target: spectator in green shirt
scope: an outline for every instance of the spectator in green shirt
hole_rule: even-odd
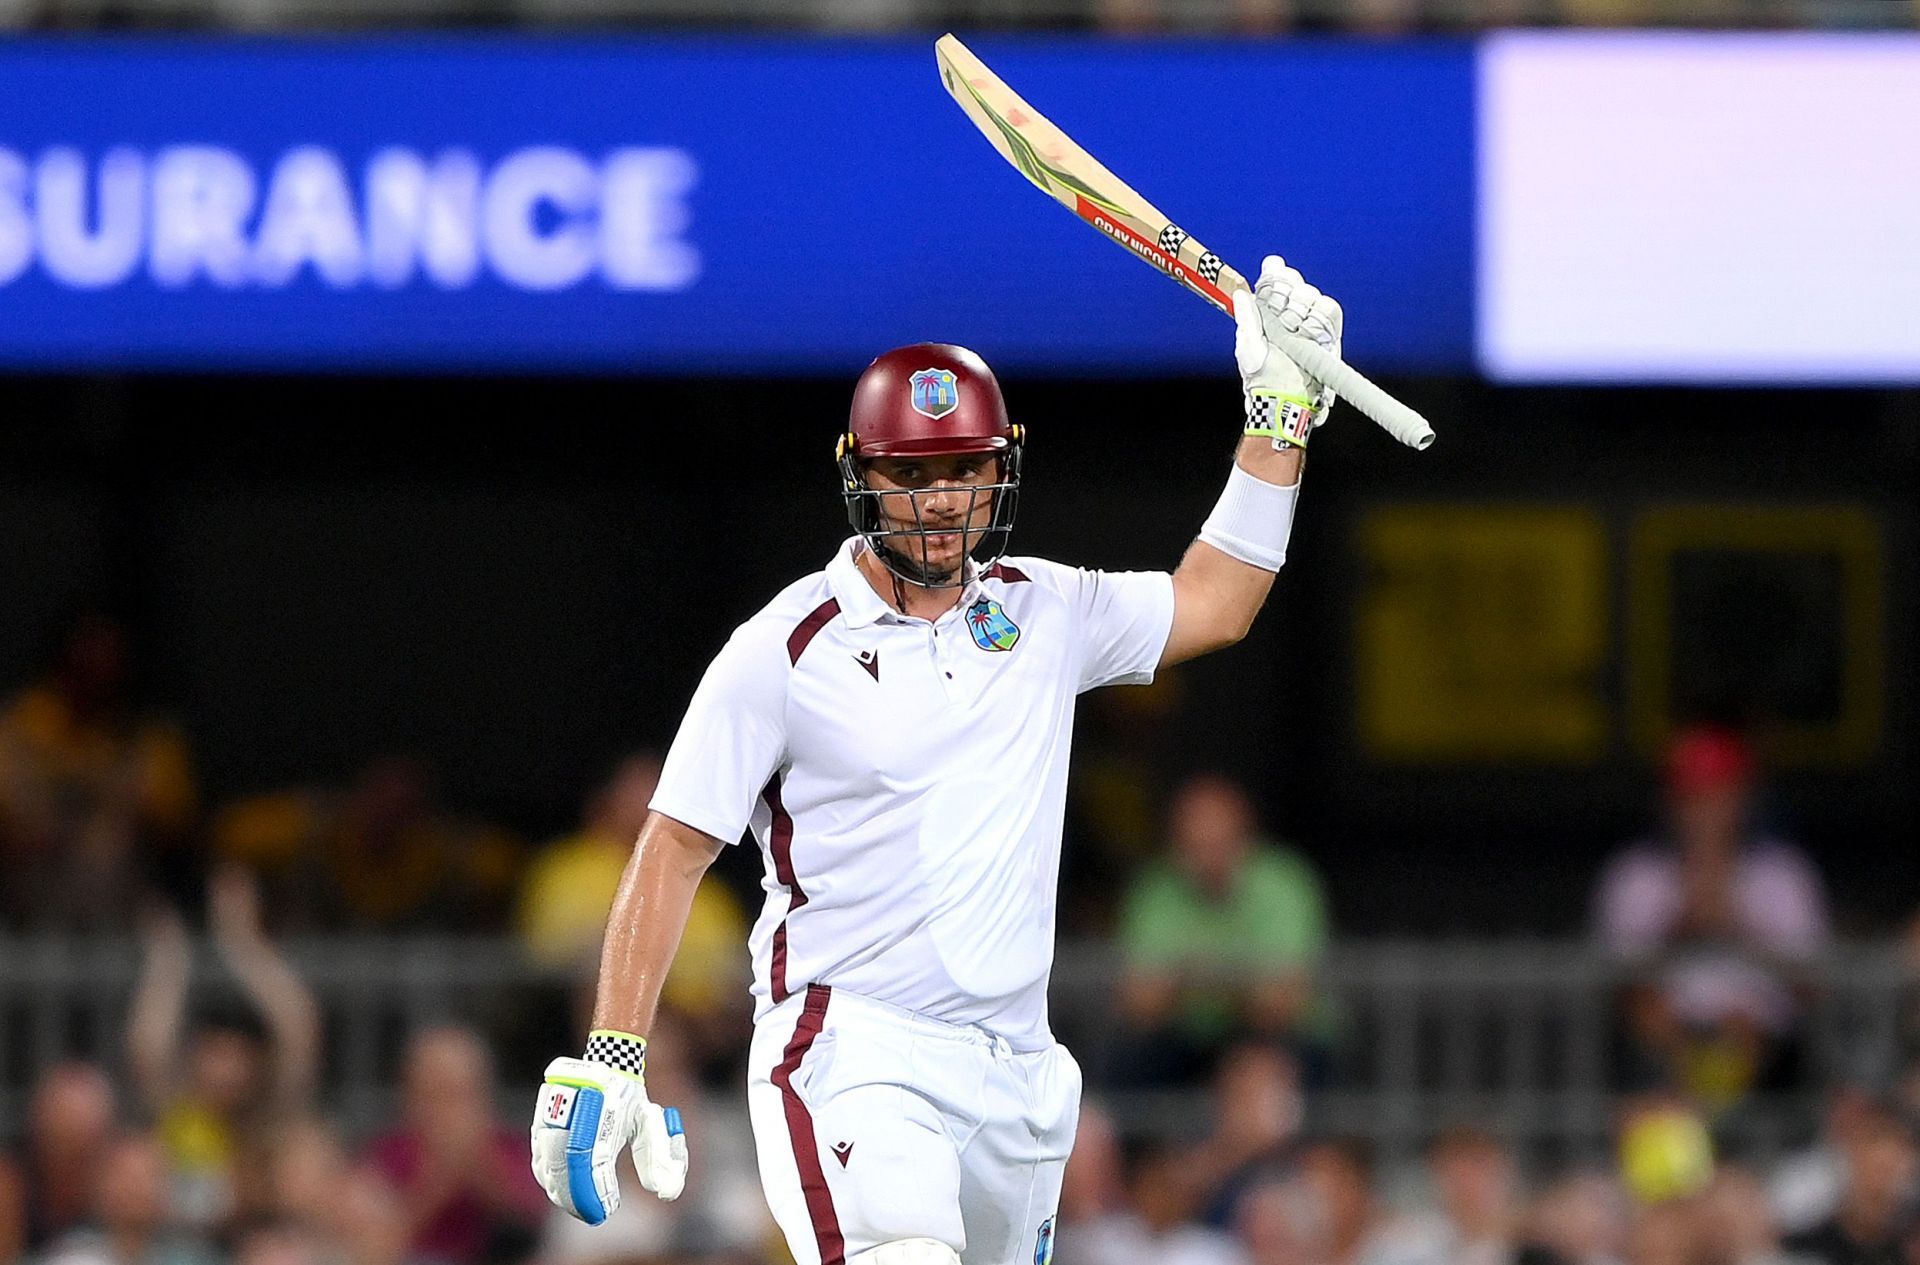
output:
[[[1309,1069],[1318,1061],[1310,972],[1327,945],[1327,921],[1319,876],[1304,856],[1261,837],[1253,807],[1242,788],[1221,775],[1207,774],[1191,778],[1176,791],[1169,814],[1169,856],[1148,866],[1133,882],[1125,900],[1120,936],[1127,965],[1120,998],[1129,1036],[1117,1078],[1139,1084],[1195,1081],[1205,1076],[1218,1053],[1237,1038],[1271,1039],[1291,1049]]]

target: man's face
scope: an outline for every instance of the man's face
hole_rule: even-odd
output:
[[[1333,1245],[1360,1232],[1371,1214],[1370,1177],[1336,1146],[1312,1146],[1300,1157],[1297,1178],[1307,1206],[1313,1209],[1311,1232],[1323,1257]]]
[[[1670,810],[1676,836],[1685,855],[1696,864],[1724,864],[1737,854],[1744,828],[1751,815],[1753,792],[1746,782],[1730,782],[1722,785],[1694,790],[1670,797]]]
[[[165,1155],[156,1140],[148,1136],[131,1136],[114,1143],[102,1161],[96,1197],[98,1219],[111,1231],[149,1231],[163,1223],[167,1213],[167,1176]]]
[[[84,1159],[105,1146],[111,1136],[115,1114],[113,1091],[105,1076],[90,1064],[66,1064],[52,1070],[36,1090],[31,1111],[31,1132],[35,1149],[53,1161]]]
[[[403,1076],[409,1114],[417,1123],[430,1128],[439,1118],[489,1111],[492,1078],[486,1051],[477,1038],[462,1028],[439,1028],[422,1033],[414,1039],[407,1056]]]
[[[1201,886],[1216,895],[1230,888],[1251,847],[1254,825],[1251,808],[1240,790],[1217,778],[1207,777],[1194,780],[1179,792],[1170,813],[1170,829],[1176,862]]]
[[[1511,1190],[1511,1169],[1507,1157],[1498,1144],[1488,1140],[1475,1139],[1450,1146],[1434,1157],[1433,1176],[1443,1206],[1450,1217],[1459,1222],[1479,1221],[1500,1214],[1508,1206]]]
[[[209,1106],[222,1111],[239,1111],[255,1095],[262,1069],[264,1052],[259,1042],[246,1033],[219,1027],[208,1027],[197,1033],[191,1043],[188,1056],[188,1074],[194,1094]]]
[[[1895,1207],[1904,1202],[1920,1165],[1911,1136],[1903,1122],[1891,1116],[1876,1113],[1847,1150],[1847,1159],[1850,1181],[1859,1200],[1878,1209]]]
[[[998,459],[991,453],[872,459],[867,468],[868,487],[884,494],[878,498],[883,532],[926,532],[925,536],[897,535],[890,537],[887,545],[932,578],[946,580],[959,573],[971,548],[978,544],[992,520],[994,494],[980,490],[998,481]]]

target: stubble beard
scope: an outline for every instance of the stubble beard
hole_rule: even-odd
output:
[[[928,527],[924,530],[930,535],[948,534],[960,537],[959,548],[951,564],[935,565],[928,556],[928,542],[912,533],[915,529],[900,523],[898,530],[909,533],[905,536],[905,547],[889,544],[889,549],[898,560],[907,564],[905,570],[917,577],[916,582],[926,587],[951,587],[964,568],[972,546],[985,536],[985,528],[977,529],[957,523],[949,527]]]

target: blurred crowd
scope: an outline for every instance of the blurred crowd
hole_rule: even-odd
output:
[[[1605,27],[1667,26],[1765,28],[1900,26],[1920,21],[1920,5],[1901,0],[1872,0],[1864,5],[1807,0],[1227,0],[1223,3],[1184,3],[1179,0],[1098,0],[1093,12],[1100,30],[1127,35],[1198,29],[1262,36],[1330,29],[1387,35],[1462,28],[1562,25]]]
[[[1523,25],[1875,28],[1909,26],[1920,20],[1920,0],[1029,0],[1015,7],[997,0],[768,0],[744,5],[737,0],[514,0],[449,4],[444,0],[0,0],[0,26],[71,28],[103,25],[360,26],[412,21],[436,24],[575,23],[585,20],[643,26],[694,24],[869,32],[904,32],[987,26],[1031,30],[1097,31],[1126,37],[1165,32],[1267,37],[1295,32],[1353,31],[1386,34]]]
[[[676,1059],[673,1041],[659,1041],[648,1071],[655,1093],[677,1102],[702,1141],[701,1180],[675,1205],[635,1197],[606,1225],[590,1230],[551,1208],[530,1175],[525,1122],[502,1110],[489,1047],[477,1032],[458,1026],[425,1027],[408,1038],[396,1106],[385,1126],[360,1139],[347,1137],[322,1113],[275,1039],[217,1019],[194,1026],[157,1082],[146,1066],[122,1088],[94,1061],[65,1061],[46,1072],[33,1090],[24,1137],[0,1154],[0,1265],[479,1265],[697,1262],[728,1265],[780,1259],[761,1199],[743,1112],[704,1093]],[[157,1051],[136,1049],[130,1062],[139,1067]]]
[[[524,1125],[500,1106],[486,1043],[464,1027],[427,1027],[408,1039],[398,1105],[384,1128],[350,1141],[314,1111],[298,1066],[258,1033],[210,1020],[165,1049],[136,1049],[130,1097],[94,1062],[55,1065],[36,1085],[24,1138],[0,1156],[0,1265],[776,1265],[787,1260],[762,1206],[744,1114],[737,1097],[705,1091],[683,1062],[670,1020],[648,1069],[654,1094],[680,1104],[697,1145],[693,1182],[680,1202],[662,1205],[635,1187],[608,1225],[589,1229],[549,1208],[528,1174]],[[1809,1145],[1765,1169],[1720,1153],[1699,1110],[1660,1094],[1630,1100],[1618,1124],[1618,1157],[1602,1165],[1528,1165],[1495,1133],[1474,1123],[1437,1127],[1419,1159],[1386,1166],[1362,1140],[1308,1130],[1312,1101],[1296,1063],[1268,1042],[1240,1041],[1220,1059],[1197,1135],[1129,1137],[1096,1096],[1085,1102],[1053,1238],[1061,1265],[1903,1265],[1920,1264],[1920,1076],[1910,1073],[1895,1094],[1837,1089]]]
[[[1635,1101],[1622,1115],[1617,1163],[1527,1170],[1500,1136],[1471,1123],[1438,1128],[1419,1161],[1389,1169],[1358,1139],[1301,1132],[1302,1100],[1296,1071],[1267,1045],[1236,1048],[1215,1077],[1211,1132],[1195,1143],[1127,1145],[1097,1103],[1085,1109],[1063,1199],[1057,1259],[1065,1265],[1601,1265],[1909,1265],[1920,1260],[1920,1153],[1915,1150],[1920,1095],[1880,1099],[1850,1088],[1835,1095],[1823,1132],[1806,1148],[1766,1172],[1715,1151],[1711,1136],[1696,1111],[1658,1096]]]
[[[345,786],[287,788],[203,803],[186,728],[139,705],[125,629],[93,611],[72,620],[43,674],[0,705],[0,935],[136,936],[140,966],[116,1041],[39,1071],[18,1136],[0,1140],[0,1265],[595,1265],[783,1260],[760,1198],[738,1077],[748,1029],[745,940],[753,891],[717,875],[702,885],[667,991],[648,1071],[657,1098],[680,1104],[697,1143],[691,1194],[672,1206],[634,1197],[609,1226],[590,1232],[550,1211],[529,1176],[516,1098],[495,1072],[502,1034],[446,1022],[399,1034],[398,1082],[380,1121],[348,1135],[326,1107],[327,1016],[282,944],[289,935],[479,931],[513,938],[527,959],[568,984],[535,1043],[548,1055],[577,1044],[606,914],[660,770],[656,755],[632,754],[586,797],[576,830],[539,848],[440,799],[426,764],[397,754],[373,760]],[[1343,1016],[1316,973],[1337,933],[1311,856],[1268,834],[1246,789],[1212,772],[1160,787],[1141,739],[1155,694],[1137,690],[1095,712],[1073,812],[1078,836],[1063,918],[1105,936],[1118,963],[1113,1038],[1100,1053],[1059,1220],[1062,1265],[1498,1265],[1775,1265],[1793,1258],[1836,1265],[1920,1265],[1916,1164],[1920,1061],[1857,1072],[1817,1065],[1804,1036],[1832,921],[1819,868],[1795,843],[1764,828],[1762,768],[1739,732],[1708,726],[1680,732],[1667,753],[1659,824],[1595,875],[1590,935],[1620,972],[1612,1085],[1622,1096],[1617,1158],[1601,1166],[1517,1153],[1482,1121],[1429,1121],[1425,1156],[1380,1159],[1363,1142],[1317,1129],[1315,1103],[1339,1090]],[[1802,1148],[1782,1161],[1715,1147],[1716,1131],[1754,1097],[1782,1090],[1826,1095]],[[1145,1129],[1123,1106],[1170,1091],[1211,1107]],[[227,986],[203,986],[209,955]]]

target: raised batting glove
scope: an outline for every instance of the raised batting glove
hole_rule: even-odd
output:
[[[1289,445],[1304,448],[1311,430],[1324,423],[1336,397],[1329,387],[1306,374],[1277,344],[1281,333],[1309,338],[1338,356],[1343,317],[1339,304],[1309,284],[1279,256],[1267,256],[1254,291],[1235,294],[1236,360],[1243,379],[1247,414],[1246,434],[1270,436],[1276,446]]]
[[[688,1149],[678,1110],[652,1104],[644,1086],[645,1039],[622,1033],[597,1031],[590,1034],[585,1058],[556,1058],[546,1069],[531,1132],[532,1171],[553,1204],[590,1225],[600,1225],[618,1209],[621,1197],[616,1168],[621,1151],[630,1144],[641,1186],[665,1201],[676,1199],[683,1191],[688,1167]]]

